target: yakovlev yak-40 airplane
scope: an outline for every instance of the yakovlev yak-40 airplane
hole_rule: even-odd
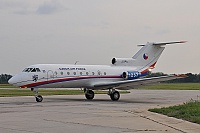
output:
[[[26,68],[20,73],[12,77],[9,81],[10,84],[23,88],[30,88],[35,93],[35,97],[37,102],[41,102],[44,98],[40,95],[38,95],[38,88],[84,88],[85,97],[90,100],[94,98],[94,94],[93,90],[108,90],[108,94],[113,101],[117,101],[120,97],[120,93],[116,90],[124,90],[133,89],[139,86],[151,84],[158,82],[180,78],[184,78],[186,75],[172,75],[156,77],[148,78],[143,77],[148,75],[150,71],[154,68],[157,61],[164,49],[164,45],[178,43],[184,43],[187,41],[177,41],[175,42],[153,43],[141,44],[142,48],[131,58],[112,58],[112,65],[79,65],[57,64],[40,64],[32,65]]]

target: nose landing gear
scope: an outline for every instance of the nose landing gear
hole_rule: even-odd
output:
[[[39,95],[35,97],[37,102],[42,102],[43,101],[43,97],[40,95]]]
[[[38,95],[38,89],[36,88],[31,88],[31,92],[32,90],[34,92],[34,96],[35,96],[37,102],[42,102],[43,101],[43,97],[40,95]]]

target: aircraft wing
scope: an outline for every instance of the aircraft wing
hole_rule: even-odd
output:
[[[154,77],[148,78],[144,78],[132,80],[116,81],[117,82],[102,83],[94,85],[95,88],[105,88],[103,89],[107,88],[107,89],[111,88],[115,88],[120,90],[124,90],[138,88],[140,86],[150,85],[153,84],[158,83],[162,81],[172,80],[175,79],[188,77],[185,75],[169,75],[167,76]]]

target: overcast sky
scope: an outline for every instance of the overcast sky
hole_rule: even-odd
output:
[[[161,42],[187,40],[187,43],[167,46],[164,52],[161,56],[153,72],[176,73],[185,73],[189,72],[196,73],[200,73],[200,0],[110,0],[0,0],[0,73],[15,74],[21,71],[26,67],[33,64],[45,63],[74,64],[77,60],[79,64],[111,64],[112,57],[132,57],[139,49],[138,44],[149,42]]]

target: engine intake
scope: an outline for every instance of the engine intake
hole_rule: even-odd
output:
[[[137,71],[126,71],[128,72],[123,72],[122,74],[122,78],[126,80],[130,80],[139,78],[141,75],[141,73]]]

